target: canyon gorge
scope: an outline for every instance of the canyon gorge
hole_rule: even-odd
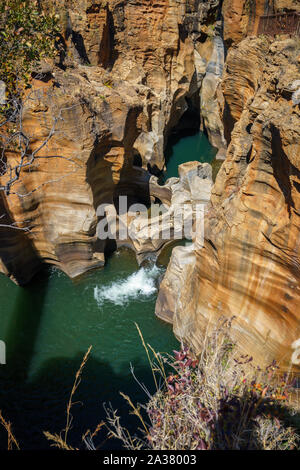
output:
[[[242,352],[253,356],[258,363],[267,365],[275,358],[283,369],[300,366],[300,258],[300,36],[281,33],[273,37],[259,33],[259,19],[273,8],[285,12],[300,12],[300,2],[296,0],[244,0],[130,0],[126,1],[42,0],[41,4],[45,11],[54,10],[58,16],[61,33],[58,39],[60,54],[55,60],[45,58],[34,72],[23,103],[22,128],[29,140],[33,162],[23,169],[8,195],[1,192],[0,270],[18,284],[25,286],[44,263],[53,264],[70,277],[75,278],[92,269],[104,266],[107,252],[123,245],[133,248],[140,263],[151,255],[157,257],[166,242],[160,239],[144,239],[142,226],[136,229],[134,215],[131,222],[135,238],[114,242],[97,238],[97,208],[104,203],[117,206],[119,196],[127,196],[130,204],[163,202],[170,214],[173,203],[204,204],[204,244],[195,238],[188,246],[175,247],[160,287],[156,304],[156,315],[173,325],[174,334],[199,353],[204,334],[223,318],[232,320],[232,334]],[[179,166],[179,177],[160,184],[159,178],[166,165],[164,153],[171,135],[191,128],[203,130],[216,150],[216,161],[221,168],[214,179],[209,163],[189,162]],[[18,150],[5,153],[6,161],[13,167],[19,159]],[[3,174],[1,183],[5,185],[10,175]],[[126,211],[118,217],[131,217]]]

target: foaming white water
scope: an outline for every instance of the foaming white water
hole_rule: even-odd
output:
[[[96,286],[94,289],[94,297],[100,307],[106,301],[122,306],[133,300],[144,300],[146,299],[157,291],[156,282],[162,271],[163,270],[155,265],[151,267],[142,267],[136,272],[123,279],[117,280],[107,285],[101,286]]]

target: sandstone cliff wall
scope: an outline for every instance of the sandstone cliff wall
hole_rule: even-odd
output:
[[[149,200],[154,190],[168,200],[167,188],[158,191],[147,169],[156,174],[164,165],[163,151],[169,135],[189,108],[198,113],[212,143],[224,154],[228,144],[226,160],[222,166],[206,209],[204,248],[197,241],[187,248],[175,248],[159,294],[156,311],[161,318],[174,323],[174,332],[200,350],[203,332],[221,317],[235,318],[233,330],[240,347],[261,362],[279,359],[284,367],[299,365],[299,145],[299,41],[286,38],[273,40],[255,37],[260,15],[267,13],[267,2],[260,0],[209,0],[141,0],[96,2],[89,0],[42,0],[43,8],[56,8],[61,23],[60,54],[56,64],[45,62],[35,75],[23,111],[23,129],[30,139],[31,152],[36,151],[34,163],[23,171],[9,196],[2,195],[1,210],[8,215],[2,221],[27,230],[0,227],[0,270],[19,283],[27,282],[43,261],[55,264],[72,277],[94,267],[103,265],[107,244],[96,239],[97,207],[102,203],[116,202],[119,194],[127,194],[132,202]],[[299,9],[298,1],[274,1],[277,9]],[[6,154],[9,162],[17,161],[18,154]],[[48,138],[54,125],[56,131]],[[38,150],[46,138],[47,144]]]
[[[205,218],[205,242],[203,248],[196,245],[194,250],[175,249],[160,291],[156,310],[160,317],[173,322],[176,336],[188,339],[199,352],[205,330],[218,322],[220,317],[230,318],[234,317],[233,332],[240,348],[246,353],[253,355],[260,364],[269,363],[275,358],[280,362],[282,367],[289,367],[290,361],[295,368],[300,364],[299,353],[299,341],[300,333],[299,310],[300,293],[299,289],[300,269],[299,257],[300,241],[299,233],[300,225],[299,217],[300,197],[299,192],[300,118],[299,101],[294,99],[300,84],[299,41],[288,39],[273,41],[264,39],[248,38],[229,51],[224,72],[222,86],[225,101],[224,110],[225,133],[230,143],[225,161],[221,168],[212,191],[211,202]],[[168,303],[169,293],[176,282],[176,298]]]
[[[36,152],[36,158],[31,166],[21,171],[18,181],[4,202],[14,223],[20,228],[31,230],[14,234],[11,229],[0,228],[3,242],[1,246],[2,271],[21,283],[28,282],[42,261],[56,264],[71,277],[77,276],[88,269],[103,265],[107,243],[97,240],[96,231],[97,219],[96,211],[99,204],[116,202],[119,194],[128,195],[130,202],[148,202],[150,194],[148,169],[155,174],[164,167],[164,150],[170,133],[188,109],[200,114],[200,95],[212,104],[216,102],[215,92],[220,80],[223,56],[214,52],[214,27],[220,16],[219,1],[173,0],[112,1],[98,2],[87,0],[45,0],[41,3],[45,9],[54,9],[59,16],[61,35],[59,40],[60,54],[55,63],[46,60],[35,73],[22,113],[23,129],[30,140],[30,152]],[[211,118],[217,114],[211,104],[211,110],[202,117],[215,146],[225,147],[222,123]],[[18,154],[6,153],[9,163],[17,162]],[[208,86],[202,86],[208,64],[210,68]],[[206,29],[209,24],[211,29],[209,34]],[[36,151],[46,141],[47,145]]]

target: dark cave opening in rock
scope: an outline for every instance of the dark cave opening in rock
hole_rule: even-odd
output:
[[[141,168],[143,164],[141,155],[139,153],[135,153],[133,156],[133,166],[139,167]]]
[[[174,139],[179,140],[183,137],[196,134],[199,131],[201,122],[199,108],[190,102],[186,102],[188,103],[188,108],[181,117],[178,123],[172,129],[168,137],[167,142],[167,146],[169,143],[169,139]]]

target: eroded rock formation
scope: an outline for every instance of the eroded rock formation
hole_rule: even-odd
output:
[[[163,191],[167,197],[162,197],[164,204],[152,204],[150,215],[146,210],[137,217],[135,213],[130,221],[130,213],[126,216],[129,218],[128,231],[129,237],[128,242],[134,249],[137,255],[137,259],[141,262],[148,257],[158,257],[162,249],[168,242],[172,242],[184,239],[189,240],[193,240],[193,234],[198,237],[203,237],[203,220],[204,210],[210,199],[212,183],[212,169],[210,164],[191,161],[180,165],[178,169],[179,173],[179,178],[169,178],[164,186],[159,186],[152,176],[150,196],[162,196]]]
[[[95,2],[90,0],[46,0],[40,3],[46,8],[54,8],[59,15],[61,24],[60,55],[55,64],[47,60],[36,72],[23,109],[23,131],[29,136],[31,151],[35,151],[46,141],[30,167],[22,171],[10,195],[5,197],[3,202],[13,221],[21,228],[30,228],[30,231],[16,234],[10,229],[1,228],[1,270],[20,283],[28,282],[42,261],[56,264],[72,278],[89,269],[103,264],[107,243],[96,238],[97,207],[102,204],[116,203],[119,195],[127,195],[130,202],[149,202],[150,188],[148,169],[155,174],[164,167],[164,150],[169,134],[187,110],[200,114],[200,99],[202,83],[206,102],[213,103],[223,61],[223,53],[216,52],[214,26],[220,15],[219,1],[156,0]],[[209,113],[216,113],[212,105],[203,117],[207,129],[214,139],[214,144],[221,147],[225,145],[221,120],[216,123]],[[6,153],[10,164],[17,160],[18,154]],[[208,64],[210,69],[208,86],[203,82]],[[55,133],[48,137],[55,123]]]
[[[299,345],[300,330],[299,313],[300,291],[299,283],[300,275],[299,251],[300,247],[300,183],[300,108],[292,99],[300,76],[298,40],[284,39],[274,41],[263,38],[247,38],[229,52],[223,77],[224,111],[225,134],[230,142],[226,159],[218,174],[205,220],[205,240],[204,247],[175,248],[158,297],[156,313],[162,318],[173,322],[177,337],[187,338],[197,351],[201,350],[203,333],[207,327],[216,324],[221,316],[228,318],[236,317],[233,323],[233,332],[240,348],[245,352],[252,355],[262,364],[270,363],[275,357],[283,367],[288,367],[291,360],[295,368],[299,363]],[[170,290],[177,295],[171,298]]]
[[[89,0],[44,0],[40,3],[46,8],[56,7],[61,23],[60,56],[56,64],[45,62],[34,76],[31,90],[23,109],[23,130],[30,138],[31,151],[36,151],[34,163],[21,173],[18,181],[9,195],[2,194],[1,209],[6,215],[2,222],[31,230],[25,231],[0,226],[1,271],[20,283],[28,281],[43,261],[56,264],[72,278],[93,267],[103,265],[107,243],[97,238],[97,208],[102,204],[117,204],[118,195],[128,195],[130,202],[149,202],[153,196],[170,206],[178,181],[169,181],[165,187],[158,187],[153,175],[164,167],[163,152],[169,135],[187,110],[193,111],[222,157],[228,147],[226,159],[217,178],[205,215],[205,246],[197,239],[189,246],[175,248],[158,297],[156,312],[163,319],[173,322],[175,334],[192,344],[197,351],[201,350],[202,333],[222,316],[235,318],[233,332],[242,351],[253,355],[262,364],[278,358],[283,367],[299,365],[299,205],[299,108],[300,52],[298,39],[256,37],[260,16],[269,12],[271,2],[260,0],[208,0],[141,0],[96,2]],[[140,257],[146,252],[160,252],[161,242],[154,242],[131,243]],[[271,6],[286,11],[300,8],[295,0],[275,0]],[[179,197],[198,200],[191,187]],[[12,151],[6,157],[10,163],[18,159]],[[132,217],[133,233],[139,231]],[[183,174],[182,185],[191,180]],[[48,138],[54,123],[56,131]],[[47,144],[37,151],[46,138]]]

